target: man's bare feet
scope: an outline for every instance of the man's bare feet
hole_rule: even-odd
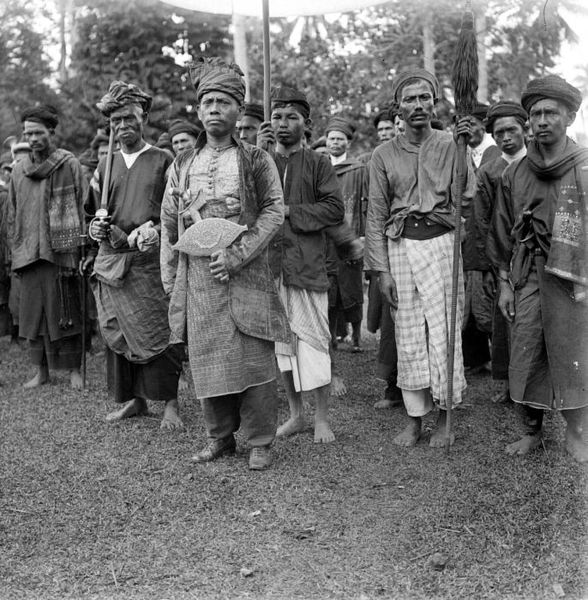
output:
[[[177,399],[173,399],[166,402],[163,417],[160,426],[161,429],[165,429],[172,430],[184,427],[183,426],[183,423],[179,415],[179,405]]]
[[[178,392],[185,392],[189,390],[189,381],[188,377],[184,371],[182,369],[178,382]]]
[[[374,403],[373,408],[380,409],[386,409],[390,408],[394,405],[393,401],[385,398],[378,401]]]
[[[421,434],[421,419],[417,417],[409,417],[409,423],[403,431],[393,439],[393,443],[399,446],[406,447],[410,447],[415,446],[419,439]]]
[[[447,429],[447,412],[444,410],[439,410],[439,414],[435,430],[432,432],[429,443],[429,446],[435,448],[440,448],[445,447],[446,443]],[[454,444],[455,437],[452,431],[451,433],[449,442],[450,446]]]
[[[30,389],[38,387],[45,384],[49,382],[49,375],[48,368],[42,366],[37,368],[37,372],[34,377],[22,385],[26,389]]]
[[[293,435],[305,431],[306,427],[306,422],[303,416],[293,417],[277,428],[276,436],[280,437],[284,437]]]
[[[82,378],[81,373],[79,369],[72,369],[70,372],[70,384],[73,390],[81,390],[83,386],[82,383]]]
[[[335,441],[335,436],[327,422],[323,420],[317,420],[315,417],[314,434],[314,443],[329,443]]]
[[[526,455],[531,450],[537,447],[541,444],[542,438],[541,432],[537,432],[539,433],[526,435],[519,440],[506,446],[505,452],[510,455]]]
[[[566,429],[566,449],[568,452],[577,462],[582,463],[588,462],[588,444],[582,438],[580,433],[574,431],[573,428],[568,425]]]
[[[148,413],[147,405],[145,400],[137,398],[135,398],[125,403],[119,410],[108,413],[106,417],[106,421],[111,422],[115,422],[127,418],[149,414]]]
[[[333,397],[342,397],[347,393],[347,389],[343,380],[340,376],[332,375],[331,381],[330,394]]]

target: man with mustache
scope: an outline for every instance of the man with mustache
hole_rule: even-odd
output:
[[[375,149],[370,165],[370,188],[366,229],[365,269],[378,273],[381,290],[395,313],[395,328],[398,353],[398,383],[410,421],[406,429],[395,438],[395,443],[402,446],[414,446],[421,437],[421,418],[433,410],[433,400],[440,408],[438,427],[430,437],[430,447],[444,446],[446,433],[447,369],[455,220],[454,213],[456,147],[451,134],[431,129],[431,121],[439,94],[439,84],[434,75],[422,69],[399,73],[393,84],[392,99],[397,102],[406,128],[405,134]],[[465,386],[461,345],[458,334],[455,345],[454,404],[459,403]],[[456,330],[460,332],[463,309],[463,282],[459,287]],[[455,134],[468,136],[472,131],[468,118],[459,120]],[[473,175],[469,172],[466,197],[473,196]]]

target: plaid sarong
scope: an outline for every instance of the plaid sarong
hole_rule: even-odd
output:
[[[388,252],[391,273],[396,283],[398,298],[398,308],[395,315],[395,325],[398,356],[398,387],[408,390],[431,389],[433,398],[444,407],[447,400],[447,364],[452,284],[452,270],[454,234],[451,232],[428,240],[411,240],[404,238],[388,241]],[[464,303],[463,274],[460,266],[459,296],[457,304],[453,383],[454,387],[453,404],[461,403],[461,394],[466,386],[462,356],[461,331]]]

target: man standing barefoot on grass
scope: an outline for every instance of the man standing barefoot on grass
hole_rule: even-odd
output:
[[[327,443],[336,439],[328,423],[328,402],[331,381],[330,334],[328,318],[328,292],[329,284],[326,267],[326,249],[325,228],[342,223],[344,216],[344,208],[335,172],[328,158],[303,147],[304,128],[311,125],[309,104],[304,94],[295,89],[283,86],[273,90],[271,121],[261,124],[257,141],[262,145],[268,142],[275,144],[274,159],[277,165],[284,193],[286,219],[280,232],[270,244],[270,255],[274,275],[279,278],[280,293],[295,340],[291,345],[276,343],[277,364],[282,374],[290,411],[290,419],[278,429],[277,435],[286,436],[303,431],[306,427],[304,416],[304,400],[315,405],[314,442]]]
[[[423,69],[400,73],[393,84],[393,99],[397,102],[406,127],[405,134],[377,147],[370,162],[370,190],[366,228],[365,269],[379,273],[381,291],[395,310],[396,337],[398,356],[398,383],[410,421],[405,430],[393,440],[400,446],[414,446],[420,437],[422,417],[433,410],[433,400],[440,408],[438,427],[430,438],[431,447],[442,447],[445,442],[447,387],[447,353],[449,334],[455,220],[453,202],[456,147],[451,134],[431,129],[431,121],[440,86],[434,76]],[[454,373],[454,405],[460,403],[465,384],[460,336],[456,335]],[[461,281],[458,296],[456,331],[461,332],[464,296]],[[461,119],[455,133],[468,135],[471,130],[469,120]],[[467,196],[473,196],[473,177],[469,177]]]
[[[9,243],[12,253],[12,269],[20,278],[20,289],[18,319],[20,336],[30,341],[31,359],[38,371],[23,387],[33,388],[48,382],[50,369],[69,369],[71,386],[75,389],[81,389],[81,305],[78,269],[82,239],[82,206],[85,186],[80,163],[71,153],[55,147],[53,139],[58,120],[56,110],[48,105],[24,109],[21,118],[23,125],[23,135],[30,145],[31,155],[15,165],[10,182],[7,212]]]
[[[159,249],[160,208],[166,183],[166,172],[172,160],[167,153],[146,143],[143,134],[152,99],[135,85],[115,80],[97,106],[109,120],[121,150],[113,155],[107,202],[109,221],[92,221],[89,230],[90,236],[100,241],[99,249],[89,253],[85,268],[93,264],[92,285],[97,307],[99,325],[106,347],[108,389],[111,395],[123,407],[108,414],[106,419],[111,422],[148,413],[147,400],[164,401],[165,406],[161,429],[181,428],[177,398],[177,390],[182,354],[177,345],[171,345],[168,318],[168,300],[161,283]],[[106,167],[106,157],[99,164],[91,183],[86,208],[88,214],[93,216],[100,205]]]
[[[514,401],[525,405],[528,415],[528,431],[521,439],[507,446],[506,453],[523,455],[541,444],[544,410],[561,410],[566,422],[566,448],[579,463],[588,461],[588,287],[586,193],[588,189],[588,149],[579,146],[566,136],[566,130],[573,122],[582,100],[581,92],[558,76],[550,75],[530,82],[522,95],[521,103],[527,112],[534,137],[528,148],[527,156],[509,166],[503,174],[491,231],[490,243],[491,259],[499,270],[500,286],[499,306],[504,316],[511,324],[511,355],[509,369],[510,396]]]
[[[235,432],[241,428],[251,448],[248,468],[261,471],[271,465],[271,446],[276,434],[278,407],[274,350],[274,340],[287,341],[289,336],[288,324],[275,287],[268,259],[268,244],[284,220],[283,197],[275,165],[267,153],[256,147],[241,142],[235,135],[235,126],[243,111],[245,84],[240,68],[216,58],[204,58],[189,67],[196,94],[198,114],[205,131],[198,139],[195,148],[178,156],[171,169],[169,186],[162,207],[162,281],[171,299],[169,316],[173,338],[188,341],[189,357],[196,393],[201,402],[209,443],[192,458],[196,462],[209,462],[236,451]],[[176,251],[172,246],[197,231],[193,224],[209,227],[216,221],[219,225],[234,223],[246,227],[237,239],[204,255]]]

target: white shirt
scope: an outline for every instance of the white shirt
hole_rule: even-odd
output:
[[[501,153],[501,157],[509,164],[526,156],[527,152],[527,148],[523,144],[523,146],[518,152],[513,155],[509,155],[503,152]]]
[[[485,133],[481,143],[476,147],[471,149],[471,156],[473,161],[476,168],[479,168],[482,158],[484,151],[488,148],[496,145],[494,140],[490,134]]]
[[[121,150],[121,154],[123,158],[128,169],[130,169],[138,157],[138,156],[152,147],[150,144],[146,143],[144,147],[140,150],[134,153],[126,153]]]
[[[331,164],[334,166],[347,160],[347,154],[345,153],[338,157],[331,155],[330,154]]]

